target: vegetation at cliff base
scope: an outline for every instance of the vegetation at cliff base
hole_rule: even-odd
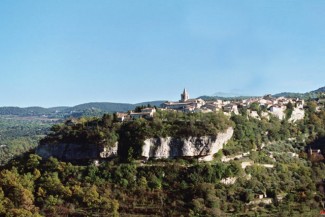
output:
[[[263,215],[274,216],[314,216],[319,212],[320,204],[324,197],[323,193],[318,191],[318,180],[324,178],[324,163],[311,163],[303,159],[292,160],[285,163],[280,161],[275,168],[266,168],[258,165],[242,169],[239,162],[224,163],[218,162],[196,164],[182,160],[170,160],[150,162],[146,165],[132,164],[122,164],[112,161],[99,165],[79,166],[61,162],[53,158],[42,160],[39,156],[32,154],[20,159],[15,160],[0,171],[0,215],[9,216],[120,216],[226,216],[241,212],[245,216]],[[265,194],[272,203],[262,203],[254,209],[254,200],[258,194]],[[239,177],[234,184],[226,185],[220,180],[229,177]],[[252,178],[246,178],[248,173]]]

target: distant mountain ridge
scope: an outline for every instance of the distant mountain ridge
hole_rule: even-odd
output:
[[[275,97],[283,97],[300,98],[306,99],[309,98],[315,98],[319,97],[320,92],[321,93],[325,93],[325,86],[320,88],[316,89],[318,90],[309,91],[311,92],[301,93],[285,92],[280,93],[272,95]]]
[[[301,98],[305,99],[312,98],[318,98],[320,93],[325,93],[325,86],[320,88],[319,89],[304,93],[284,92],[279,93],[271,95],[274,97],[280,97],[297,98]],[[238,94],[226,93],[221,92],[217,92],[212,96],[208,96],[206,95],[198,97],[199,98],[206,100],[214,100],[218,99],[225,100],[238,100],[250,98],[254,97],[258,97],[256,96],[242,96]]]
[[[241,100],[251,98],[258,97],[256,96],[227,96],[229,97],[223,96],[209,96],[205,95],[203,96],[197,97],[207,101],[219,100],[223,100],[227,101],[230,100]]]
[[[310,92],[321,93],[325,93],[325,86],[323,87],[322,87],[316,90]]]
[[[124,112],[135,109],[138,106],[146,105],[150,104],[152,106],[160,106],[164,101],[150,101],[148,102],[144,102],[135,104],[123,103],[100,102],[96,102],[86,103],[78,105],[71,107],[58,107],[46,108],[34,106],[35,107],[27,107],[23,108],[19,107],[0,107],[0,115],[5,115],[28,116],[45,116],[51,118],[62,118],[71,116],[75,117],[101,115],[105,113]]]

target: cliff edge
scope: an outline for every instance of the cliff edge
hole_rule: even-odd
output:
[[[36,149],[36,154],[46,159],[50,157],[54,157],[63,160],[67,161],[82,160],[91,160],[111,158],[112,157],[117,156],[117,144],[113,147],[105,147],[93,144],[64,143],[52,144],[47,143],[49,144],[45,144],[39,145]]]
[[[227,143],[232,136],[234,131],[232,127],[229,127],[226,131],[215,136],[190,137],[184,138],[175,138],[171,137],[161,138],[154,138],[146,139],[142,148],[142,157],[147,159],[151,158],[160,159],[166,158],[185,157],[199,157],[200,160],[209,161],[213,160],[213,155],[223,148],[223,145]]]

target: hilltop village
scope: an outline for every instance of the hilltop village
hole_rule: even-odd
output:
[[[324,147],[325,135],[325,110],[320,99],[303,100],[292,98],[276,98],[269,95],[241,100],[217,100],[191,99],[185,89],[179,102],[164,102],[159,108],[150,106],[140,106],[130,112],[114,114],[108,113],[100,117],[84,117],[77,119],[69,119],[62,123],[52,126],[51,131],[41,140],[34,153],[23,156],[12,161],[0,174],[0,217],[9,212],[13,212],[8,216],[34,216],[26,213],[39,213],[50,216],[135,216],[234,216],[238,213],[248,216],[317,216],[325,201]],[[24,185],[18,183],[21,179]],[[24,214],[16,215],[18,211]]]
[[[162,104],[160,109],[164,110],[181,111],[187,113],[191,113],[200,112],[205,113],[222,111],[226,115],[230,116],[233,113],[238,115],[240,110],[245,110],[249,116],[259,119],[263,117],[269,119],[271,114],[272,115],[282,120],[287,117],[290,122],[292,122],[303,119],[305,114],[304,111],[304,100],[297,98],[290,98],[280,97],[276,98],[269,94],[262,97],[257,97],[239,100],[220,100],[206,101],[200,98],[191,99],[187,90],[185,88],[179,101],[168,101]],[[141,118],[149,118],[153,116],[157,108],[142,108],[141,111],[132,111],[128,113],[117,113],[117,117],[122,121],[132,119]]]

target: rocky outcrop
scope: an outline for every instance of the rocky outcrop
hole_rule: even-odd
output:
[[[254,111],[248,110],[248,115],[251,117],[258,119],[260,119],[260,117],[258,113],[256,112],[258,111]]]
[[[57,144],[42,144],[37,147],[36,152],[41,157],[46,159],[50,157],[54,157],[63,160],[71,161],[78,160],[90,160],[113,157],[117,155],[117,144],[113,147],[104,147],[92,144],[86,144],[66,143],[61,143]]]
[[[148,139],[144,141],[144,145],[142,149],[142,156],[146,158],[154,158],[159,159],[163,158],[186,157],[199,157],[200,160],[209,161],[213,159],[213,155],[223,148],[223,145],[232,137],[233,133],[233,128],[229,127],[226,131],[215,136],[190,137],[184,138],[175,138],[171,137],[163,138],[154,138]]]
[[[237,177],[229,177],[227,178],[222,179],[219,181],[223,184],[227,185],[231,185],[235,183],[237,179]]]
[[[284,113],[285,110],[284,109],[280,109],[276,108],[276,109],[270,111],[270,115],[271,114],[275,116],[281,120],[283,120],[285,117],[285,111]]]
[[[305,113],[303,109],[298,108],[294,108],[294,109],[289,120],[291,122],[295,122],[299,120],[304,119]]]
[[[175,138],[171,137],[163,138],[156,138],[146,139],[142,148],[142,157],[147,158],[145,159],[154,158],[159,159],[164,158],[187,157],[198,157],[200,160],[209,161],[213,159],[213,155],[223,148],[223,145],[226,144],[233,134],[233,128],[229,127],[226,131],[215,136],[190,137],[184,138]],[[117,156],[118,143],[116,143],[114,147],[105,147],[93,144],[63,143],[55,143],[53,144],[42,144],[37,147],[36,152],[37,154],[46,159],[50,157],[54,157],[66,161],[91,160],[96,160],[105,159]]]

